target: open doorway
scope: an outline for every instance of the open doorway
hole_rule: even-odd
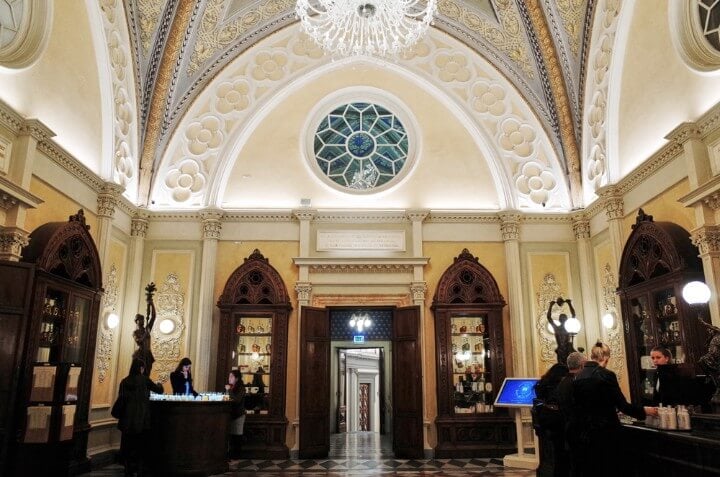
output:
[[[300,362],[300,384],[312,398],[300,398],[299,421],[299,457],[306,459],[327,457],[330,452],[331,436],[346,440],[351,436],[361,435],[372,440],[362,443],[382,452],[384,441],[391,442],[392,456],[399,458],[419,458],[423,457],[422,378],[419,339],[420,311],[418,306],[363,308],[375,325],[363,333],[353,331],[352,316],[360,308],[317,308],[304,306],[301,311]],[[380,348],[379,356],[383,358],[383,365],[378,368],[383,370],[383,378],[376,382],[369,372],[360,373],[351,381],[344,371],[345,407],[344,432],[339,433],[338,416],[341,412],[339,402],[339,349],[345,349],[345,360],[350,349]],[[358,392],[357,413],[353,416],[348,415],[348,380],[353,383],[353,393]],[[367,419],[362,425],[361,395],[363,390],[367,391],[368,402]],[[371,431],[357,431],[354,435],[348,432],[348,419],[353,419],[350,429],[368,427]],[[379,408],[373,419],[374,405]],[[381,314],[387,317],[382,326]],[[374,394],[377,404],[371,402]],[[372,431],[374,425],[378,432]]]
[[[387,430],[392,428],[390,408],[392,410],[391,393],[392,376],[391,363],[391,341],[371,342],[364,345],[333,341],[331,369],[336,371],[331,373],[330,420],[331,432],[329,458],[348,458],[360,456],[372,456],[379,459],[393,457],[392,436]]]

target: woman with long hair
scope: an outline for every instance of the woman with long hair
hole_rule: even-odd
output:
[[[245,408],[245,401],[246,391],[241,374],[236,368],[229,372],[228,383],[224,386],[232,402],[231,419],[229,442],[229,457],[232,459],[239,459],[240,453],[242,443],[245,417],[246,413]]]
[[[192,362],[188,357],[184,357],[180,361],[174,372],[170,373],[170,378],[173,394],[178,395],[191,395],[196,396],[199,394],[193,389],[191,369]]]

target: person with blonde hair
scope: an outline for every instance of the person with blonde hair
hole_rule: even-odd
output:
[[[590,351],[590,360],[585,363],[573,382],[572,401],[567,432],[567,437],[570,444],[572,453],[573,475],[579,477],[616,475],[621,474],[622,470],[614,457],[620,452],[617,446],[620,441],[619,434],[621,426],[617,413],[619,411],[638,419],[643,419],[648,415],[657,415],[657,407],[644,407],[628,403],[620,388],[615,373],[606,368],[610,357],[610,348],[599,340]]]

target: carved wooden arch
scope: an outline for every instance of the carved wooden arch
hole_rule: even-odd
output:
[[[227,281],[223,292],[218,301],[218,305],[249,304],[289,304],[289,296],[284,283],[276,269],[269,264],[269,260],[263,256],[259,250],[255,249],[251,255],[245,259],[244,263],[235,270]]]
[[[668,222],[654,222],[652,217],[640,209],[631,233],[623,251],[620,268],[620,288],[625,288],[682,270],[703,270],[698,250],[692,243],[690,233],[682,227],[674,223]]]
[[[57,276],[65,278],[94,289],[102,288],[100,258],[95,244],[89,232],[89,227],[86,223],[84,213],[81,208],[77,214],[70,216],[68,222],[53,222],[42,225],[36,229],[30,234],[28,246],[23,249],[23,261],[35,263],[38,268]]]
[[[504,298],[500,293],[497,283],[491,273],[465,248],[458,257],[454,258],[454,263],[444,272],[439,282],[434,299],[434,303],[495,304],[505,304]]]

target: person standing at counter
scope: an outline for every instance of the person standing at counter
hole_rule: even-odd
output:
[[[178,395],[193,395],[195,398],[198,394],[193,388],[191,371],[190,370],[192,362],[188,357],[183,357],[174,371],[170,374],[170,378],[173,394]]]
[[[628,403],[621,391],[615,373],[606,369],[610,356],[610,348],[599,340],[592,349],[590,357],[573,381],[572,404],[570,409],[567,436],[572,455],[573,467],[573,475],[579,477],[621,475],[622,471],[616,457],[618,453],[619,434],[621,426],[617,413],[618,410],[637,419],[643,419],[648,415],[658,415],[657,408],[639,406]]]
[[[231,414],[232,421],[230,425],[229,456],[232,460],[240,458],[240,453],[244,428],[244,423],[246,414],[245,405],[246,390],[240,372],[234,369],[229,372],[228,383],[224,386],[233,404]]]
[[[148,457],[147,452],[148,447],[147,438],[151,427],[150,408],[150,392],[163,393],[162,383],[154,383],[145,374],[145,363],[138,358],[134,358],[128,375],[120,382],[118,397],[122,404],[118,421],[118,427],[121,432],[121,444],[120,449],[121,459],[125,467],[125,475],[143,474]]]

